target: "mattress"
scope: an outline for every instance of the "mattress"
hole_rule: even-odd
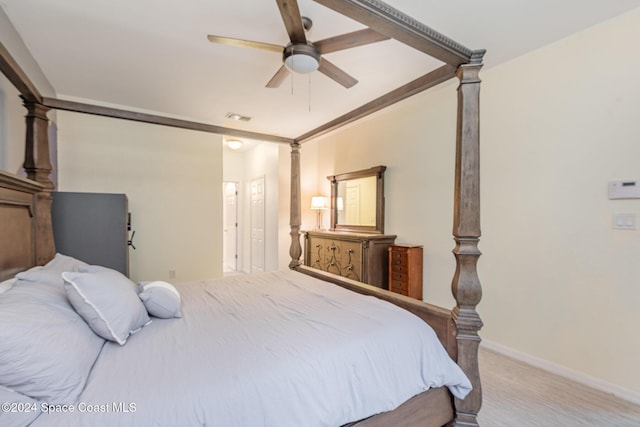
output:
[[[156,319],[129,338],[124,347],[110,341],[105,344],[90,373],[85,387],[77,402],[66,407],[47,407],[32,425],[36,427],[67,426],[284,426],[338,426],[393,409],[412,397],[432,387],[447,386],[457,398],[463,398],[471,389],[470,383],[461,370],[449,357],[431,328],[413,314],[377,298],[361,295],[294,271],[234,276],[225,279],[177,284],[182,300],[182,318]]]

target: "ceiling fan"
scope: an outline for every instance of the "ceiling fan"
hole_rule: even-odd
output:
[[[369,28],[321,40],[313,43],[307,40],[305,33],[312,27],[312,21],[308,18],[302,17],[296,0],[276,0],[277,4],[290,39],[290,43],[285,46],[220,36],[208,35],[208,40],[212,42],[243,47],[248,47],[278,52],[282,54],[283,64],[280,68],[265,86],[269,88],[278,88],[288,76],[291,71],[299,73],[309,73],[317,70],[346,88],[354,86],[358,81],[344,71],[325,59],[322,55],[333,52],[389,39],[389,37],[380,34]]]

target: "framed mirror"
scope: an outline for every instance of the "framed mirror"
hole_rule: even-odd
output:
[[[384,172],[387,166],[377,166],[369,169],[329,176],[327,178],[331,183],[331,231],[354,231],[384,234]]]

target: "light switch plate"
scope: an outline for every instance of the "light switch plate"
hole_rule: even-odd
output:
[[[636,213],[615,213],[613,216],[613,229],[624,230],[636,230]]]

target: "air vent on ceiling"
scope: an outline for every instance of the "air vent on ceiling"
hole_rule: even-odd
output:
[[[225,117],[230,119],[239,121],[243,121],[247,122],[251,120],[251,117],[241,115],[241,114],[229,112],[230,113],[227,113]]]

